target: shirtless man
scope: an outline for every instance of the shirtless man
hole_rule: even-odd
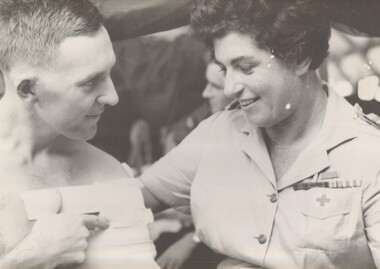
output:
[[[86,0],[1,0],[0,5],[0,84],[1,90],[0,103],[0,268],[54,268],[58,266],[82,263],[86,257],[87,239],[90,229],[104,229],[108,227],[108,219],[92,215],[62,214],[47,216],[37,220],[34,224],[28,221],[20,195],[24,191],[45,188],[89,184],[97,181],[119,179],[127,176],[126,172],[114,158],[85,142],[96,134],[97,123],[106,105],[115,105],[119,100],[110,77],[110,72],[115,62],[115,58],[110,39],[101,22],[101,17],[97,9]],[[52,199],[57,199],[57,195],[53,192]]]

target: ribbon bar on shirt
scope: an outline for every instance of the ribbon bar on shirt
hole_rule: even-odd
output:
[[[333,189],[340,188],[347,188],[360,187],[362,183],[361,180],[332,180],[328,181],[312,182],[303,183],[299,183],[292,186],[295,191],[300,190],[307,190],[313,188],[319,187],[320,188],[335,188]]]

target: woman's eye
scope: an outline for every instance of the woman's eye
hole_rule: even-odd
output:
[[[248,67],[244,66],[238,66],[237,69],[245,74],[247,74],[248,75],[253,73],[253,67],[251,66],[246,66]]]
[[[219,66],[220,70],[218,70],[224,74],[226,74],[226,68],[222,66]]]

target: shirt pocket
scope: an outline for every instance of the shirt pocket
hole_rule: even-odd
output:
[[[353,196],[353,192],[352,189],[340,189],[314,188],[303,192],[300,209],[299,233],[301,238],[300,243],[300,248],[317,249],[328,252],[345,251],[347,247],[349,224],[349,219]]]

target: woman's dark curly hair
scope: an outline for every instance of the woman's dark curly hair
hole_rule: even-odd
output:
[[[325,9],[320,0],[196,0],[191,10],[191,23],[193,30],[197,36],[204,40],[211,48],[214,40],[222,37],[231,32],[238,32],[238,33],[251,36],[256,42],[259,48],[271,50],[277,56],[288,61],[295,61],[300,62],[308,58],[311,60],[309,70],[316,70],[328,54],[328,43],[330,36],[330,26]]]

